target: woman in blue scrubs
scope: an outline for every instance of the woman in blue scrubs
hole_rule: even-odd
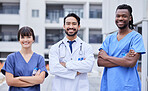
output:
[[[119,5],[116,10],[116,15],[115,22],[119,30],[119,31],[112,34],[107,37],[100,48],[100,51],[98,55],[98,66],[102,66],[105,67],[101,82],[101,87],[100,91],[141,91],[141,84],[137,69],[138,64],[138,60],[140,56],[140,55],[145,53],[145,50],[143,40],[141,34],[133,30],[133,24],[132,9],[129,5],[123,4],[124,5]]]
[[[20,51],[13,53],[8,55],[5,63],[1,71],[6,77],[6,81],[9,87],[9,91],[40,91],[40,84],[44,82],[45,76],[46,78],[48,74],[46,69],[45,64],[44,58],[40,55],[32,51],[32,44],[35,40],[35,36],[33,31],[34,30],[29,27],[22,27],[18,32],[18,40],[22,47]],[[35,75],[33,75],[33,71],[34,69],[38,69]]]

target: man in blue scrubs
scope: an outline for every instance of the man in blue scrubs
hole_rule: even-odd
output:
[[[141,91],[141,84],[137,69],[138,63],[137,59],[138,60],[140,56],[140,55],[145,53],[145,50],[143,40],[141,34],[133,30],[133,25],[132,8],[128,5],[124,4],[117,6],[116,13],[115,22],[117,26],[119,31],[112,34],[107,37],[100,48],[100,51],[98,55],[98,66],[102,66],[105,67],[104,70],[103,77],[102,75],[101,87],[100,91]]]

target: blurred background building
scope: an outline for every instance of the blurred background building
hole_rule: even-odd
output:
[[[70,0],[72,1],[66,0],[0,0],[0,52],[0,57],[2,61],[4,57],[5,59],[9,53],[15,52],[19,50],[20,49],[20,45],[17,40],[17,32],[20,27],[25,26],[29,26],[33,28],[35,32],[36,38],[36,40],[33,46],[33,50],[38,53],[42,55],[47,59],[48,59],[48,53],[51,46],[56,43],[60,40],[65,36],[65,33],[63,29],[63,19],[67,14],[72,12],[77,14],[81,19],[81,29],[78,33],[78,36],[88,43],[92,45],[94,49],[95,55],[97,55],[99,46],[102,42],[103,41],[102,28],[102,0]]]
[[[35,42],[32,47],[34,51],[44,56],[47,66],[48,68],[48,54],[51,46],[56,43],[60,40],[65,36],[65,33],[63,29],[63,17],[64,17],[69,13],[76,13],[81,19],[81,24],[80,22],[81,28],[79,32],[78,31],[78,36],[83,40],[93,46],[95,58],[97,59],[98,49],[101,45],[101,44],[107,35],[113,32],[117,31],[118,28],[116,26],[114,22],[115,18],[115,12],[117,5],[125,3],[131,5],[133,9],[133,13],[135,28],[135,30],[142,34],[143,36],[144,41],[146,50],[147,51],[148,36],[148,0],[0,0],[0,68],[1,68],[6,59],[7,55],[13,52],[19,51],[21,47],[18,41],[17,40],[17,30],[23,26],[28,26],[32,27],[35,32],[36,41]],[[141,76],[142,82],[142,91],[148,91],[147,88],[148,86],[147,82],[148,68],[147,61],[148,61],[147,57],[147,53],[144,56],[140,57],[139,65],[138,66],[138,70]],[[101,75],[102,71],[102,68],[98,68],[96,64],[96,62],[93,71]]]

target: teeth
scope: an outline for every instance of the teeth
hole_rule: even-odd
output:
[[[69,32],[73,32],[73,30],[69,30]]]
[[[22,43],[25,44],[29,44],[27,43]]]

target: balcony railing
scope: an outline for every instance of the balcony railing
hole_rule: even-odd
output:
[[[13,5],[12,6],[10,5],[6,6],[8,5],[4,6],[0,6],[0,14],[19,14],[19,5],[15,5],[17,6]]]
[[[47,10],[46,17],[46,22],[53,23],[59,23],[59,18],[62,18],[69,13],[76,13],[79,17],[83,18],[83,13],[82,9],[80,10],[64,10],[66,11],[62,10]]]
[[[48,10],[46,14],[46,19],[49,20],[50,23],[59,23],[59,18],[64,16],[64,14],[63,10]]]
[[[2,34],[1,32],[0,37],[0,41],[17,41],[17,35],[15,34],[10,34],[12,33],[8,34]]]

